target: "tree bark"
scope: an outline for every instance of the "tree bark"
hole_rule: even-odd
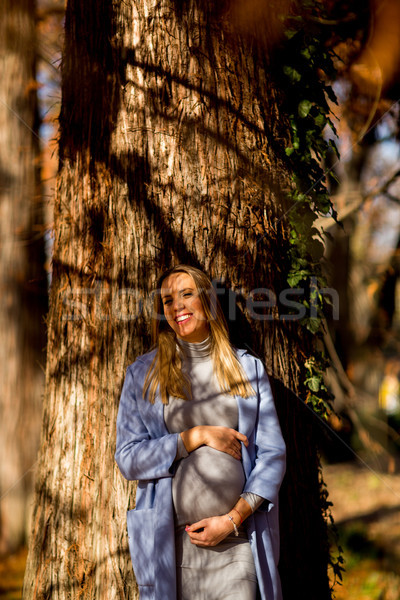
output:
[[[0,406],[0,553],[13,552],[25,541],[33,497],[33,471],[38,446],[41,422],[41,408],[44,379],[45,316],[47,309],[47,280],[44,268],[43,211],[37,175],[38,165],[37,122],[35,76],[35,33],[34,2],[30,0],[2,0],[0,30],[0,79],[2,83],[0,95],[0,344],[0,375],[1,383]]]
[[[135,484],[125,482],[114,464],[115,424],[120,392],[127,364],[149,348],[148,322],[151,290],[160,271],[178,261],[193,264],[223,279],[221,287],[237,290],[238,302],[230,305],[232,326],[244,323],[249,334],[243,342],[265,360],[271,377],[281,381],[275,396],[289,447],[289,476],[282,499],[283,535],[282,579],[286,599],[302,586],[311,600],[328,598],[326,526],[321,513],[313,418],[303,418],[309,412],[289,390],[300,390],[301,365],[312,344],[295,323],[279,319],[279,306],[265,310],[269,320],[252,319],[243,299],[254,288],[268,288],[277,294],[286,287],[288,234],[285,218],[285,193],[291,185],[283,151],[288,139],[287,119],[281,110],[281,94],[273,77],[265,37],[237,32],[230,21],[228,7],[198,0],[181,3],[173,0],[87,1],[69,0],[66,19],[66,44],[63,63],[63,102],[61,114],[60,165],[56,195],[55,230],[44,419],[33,528],[23,598],[138,598],[127,548],[126,510],[134,506]],[[268,21],[259,28],[268,39]]]

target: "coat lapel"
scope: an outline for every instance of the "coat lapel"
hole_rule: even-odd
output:
[[[245,435],[249,438],[253,432],[256,422],[258,405],[256,396],[252,396],[247,398],[244,398],[240,396],[236,396],[238,407],[238,413],[239,431]]]
[[[248,398],[243,398],[239,396],[236,396],[238,405],[238,411],[239,415],[238,422],[238,428],[239,432],[247,436],[249,440],[252,438],[257,417],[257,411],[258,405],[256,395]],[[252,468],[252,459],[247,448],[242,444],[242,462],[246,478],[248,478]]]
[[[251,384],[256,393],[252,396],[247,398],[243,398],[240,396],[236,396],[238,405],[239,425],[239,431],[244,434],[249,438],[253,431],[257,420],[258,402],[257,394],[258,384],[255,370],[253,365],[254,361],[249,361],[245,353],[239,350],[238,357],[244,371],[248,377]]]
[[[147,400],[141,400],[141,410],[140,410],[142,419],[146,426],[150,434],[151,438],[160,438],[168,433],[164,420],[164,406],[161,400],[161,397],[157,389],[154,405]]]

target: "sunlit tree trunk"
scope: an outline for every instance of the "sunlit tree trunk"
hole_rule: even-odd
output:
[[[178,261],[200,266],[239,292],[237,319],[249,290],[266,287],[277,293],[287,285],[287,224],[283,215],[290,176],[285,167],[284,149],[288,134],[285,115],[280,113],[281,95],[271,73],[267,45],[258,37],[234,30],[226,7],[209,2],[87,1],[70,0],[67,9],[61,123],[60,162],[55,207],[55,231],[44,420],[33,529],[24,588],[24,599],[85,597],[95,599],[138,598],[127,548],[126,510],[134,505],[135,485],[124,481],[114,463],[115,427],[118,401],[127,364],[149,348],[148,321],[149,294],[160,270]],[[299,389],[303,359],[310,353],[311,341],[297,326],[278,319],[256,320],[246,313],[241,317],[249,333],[242,343],[264,358],[272,378],[282,381],[276,388],[276,399],[289,447],[288,477],[282,498],[282,578],[286,599],[304,588],[309,599],[328,599],[326,528],[320,510],[318,467],[312,417],[291,392]],[[268,19],[260,28],[268,39]],[[265,311],[274,317],[280,314],[277,307]]]
[[[35,77],[35,33],[34,2],[30,0],[2,0],[0,26],[0,294],[0,490],[0,553],[11,552],[24,542],[31,510],[33,486],[32,477],[39,441],[44,374],[44,363],[46,295],[47,282],[44,270],[43,214],[41,200],[36,178],[38,155],[37,138],[35,132],[37,125]]]

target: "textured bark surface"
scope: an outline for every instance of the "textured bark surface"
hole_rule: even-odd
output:
[[[34,3],[29,0],[2,0],[0,26],[0,304],[0,457],[0,553],[11,552],[24,543],[32,504],[33,484],[31,471],[35,463],[39,440],[44,377],[45,315],[47,307],[47,281],[44,268],[43,213],[36,175],[38,155],[36,138],[33,132],[36,128],[35,79],[35,66]]]
[[[135,1],[102,2],[70,0],[67,8],[59,171],[55,211],[55,232],[44,421],[34,520],[24,591],[24,599],[81,597],[94,599],[138,598],[127,548],[125,512],[134,505],[135,485],[124,481],[114,464],[115,424],[120,392],[127,364],[149,348],[148,323],[150,292],[160,270],[178,261],[198,265],[238,292],[237,318],[230,311],[235,338],[248,346],[265,359],[271,376],[281,380],[276,399],[290,448],[289,479],[282,500],[283,548],[282,573],[286,599],[293,598],[293,590],[305,588],[309,599],[330,598],[326,574],[326,533],[319,505],[318,464],[313,437],[313,424],[304,418],[298,400],[287,391],[298,388],[302,362],[311,342],[299,334],[296,324],[275,320],[256,321],[240,311],[248,290],[264,287],[278,292],[286,286],[287,248],[284,196],[291,180],[283,159],[287,131],[285,115],[280,114],[280,92],[271,75],[267,47],[259,38],[240,36],[231,26],[226,8],[209,2]],[[277,307],[268,311],[277,317]]]

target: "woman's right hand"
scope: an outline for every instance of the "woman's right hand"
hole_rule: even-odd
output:
[[[187,451],[191,452],[202,445],[206,445],[215,449],[226,453],[239,460],[241,459],[241,443],[248,447],[248,440],[245,435],[231,428],[220,426],[198,426],[180,433]]]

